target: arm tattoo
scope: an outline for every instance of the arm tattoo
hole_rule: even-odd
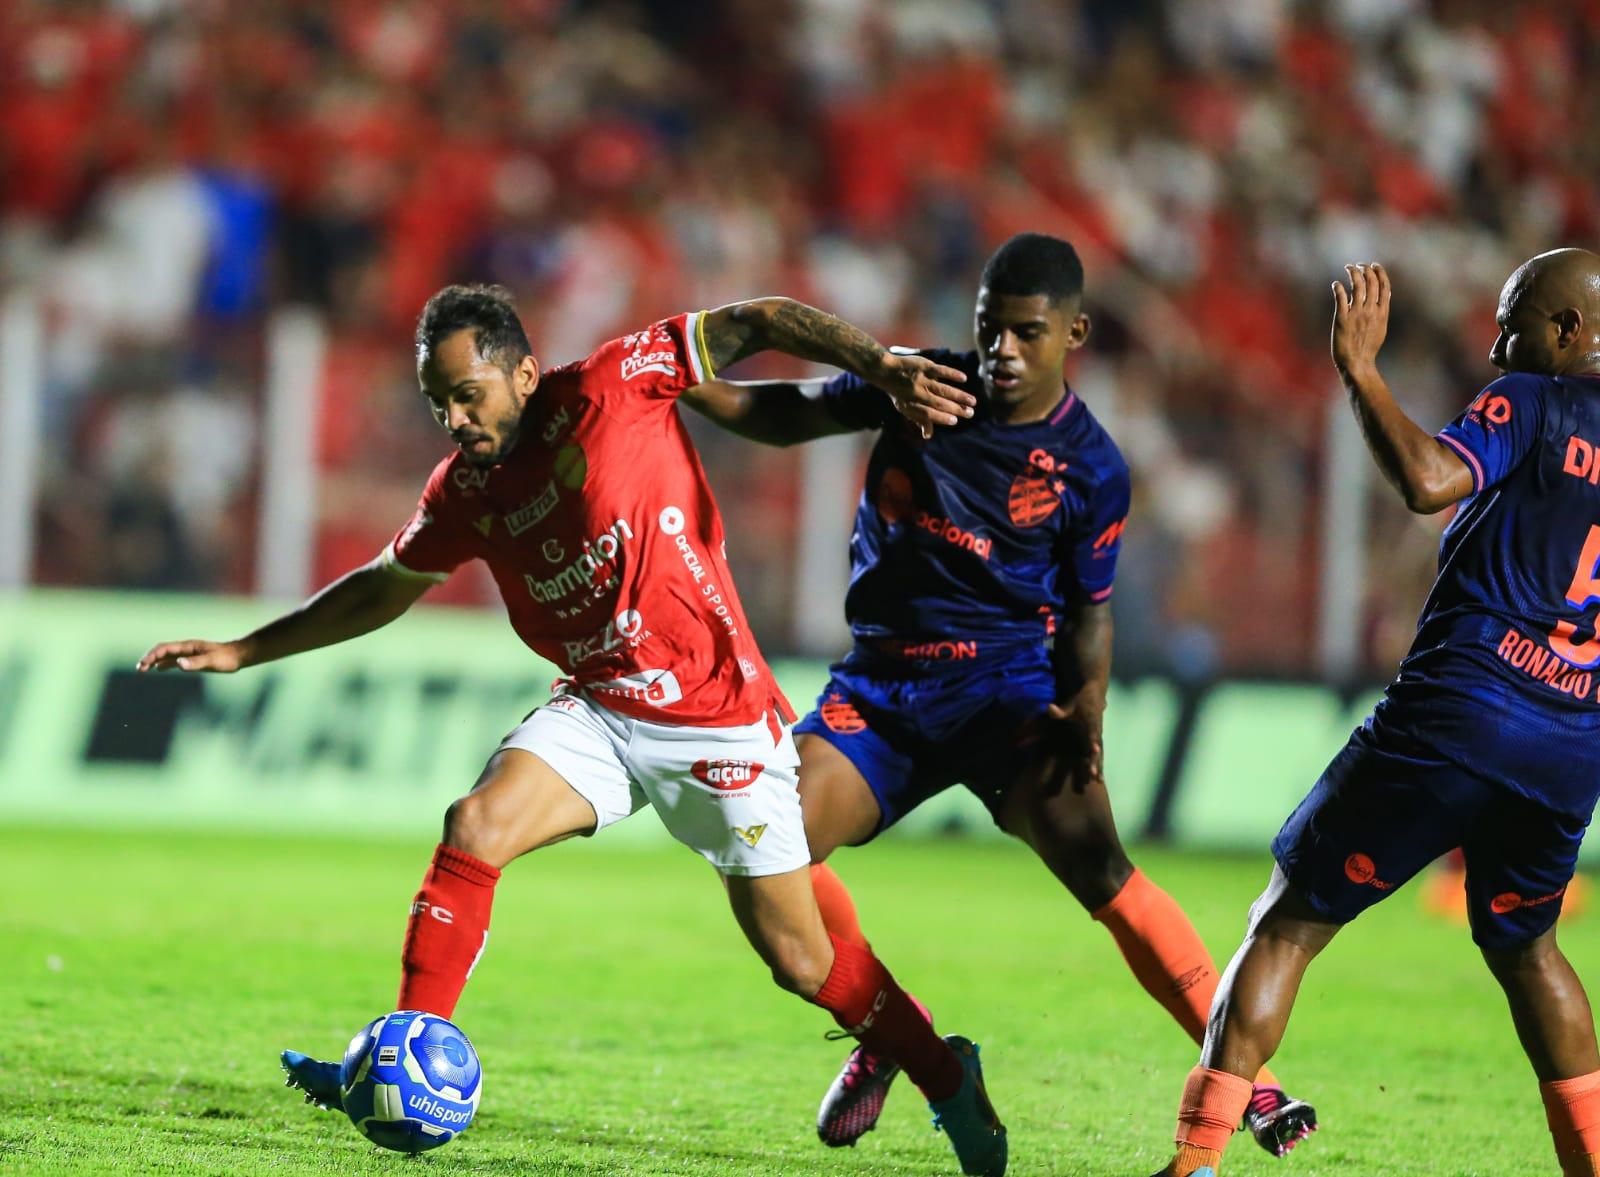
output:
[[[869,335],[834,316],[797,301],[786,299],[770,299],[734,304],[707,318],[704,337],[709,360],[718,369],[762,350],[776,350],[804,359],[834,366],[870,379],[886,350]]]

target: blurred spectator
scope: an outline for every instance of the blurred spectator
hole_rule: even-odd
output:
[[[449,280],[499,280],[517,292],[537,351],[548,364],[576,359],[604,338],[682,308],[777,291],[816,301],[899,343],[965,344],[977,267],[998,239],[1022,227],[1067,234],[1084,254],[1096,334],[1071,376],[1125,445],[1138,487],[1119,594],[1127,669],[1311,671],[1308,616],[1316,599],[1322,434],[1333,381],[1325,356],[1330,281],[1345,261],[1382,257],[1396,276],[1398,311],[1386,360],[1400,395],[1429,424],[1443,423],[1484,382],[1497,284],[1522,256],[1600,231],[1600,139],[1586,132],[1600,101],[1600,0],[1239,0],[736,0],[579,4],[564,0],[291,0],[243,8],[200,0],[18,0],[0,8],[0,276],[44,293],[51,320],[46,484],[51,536],[37,573],[52,582],[249,590],[264,324],[284,304],[320,307],[331,332],[314,421],[322,490],[316,573],[331,576],[382,547],[443,446],[414,390],[410,320],[430,290]],[[788,641],[801,462],[698,428],[754,626],[775,652]],[[1373,494],[1369,542],[1386,560],[1365,604],[1367,665],[1386,668],[1407,634],[1430,571],[1420,524]],[[488,600],[482,579],[460,578],[451,599]]]

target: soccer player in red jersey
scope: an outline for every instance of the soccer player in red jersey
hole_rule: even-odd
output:
[[[508,862],[530,851],[603,828],[651,804],[673,836],[705,857],[723,877],[736,920],[780,986],[828,1010],[847,1032],[904,1067],[923,1091],[967,1174],[1001,1174],[1006,1166],[1006,1133],[989,1105],[974,1044],[955,1036],[941,1040],[870,950],[828,935],[813,894],[796,780],[798,758],[789,728],[794,718],[758,649],[728,574],[722,521],[676,404],[679,395],[729,363],[768,348],[843,367],[890,391],[901,411],[924,431],[967,415],[969,394],[940,382],[962,375],[921,357],[896,356],[841,320],[787,299],[760,299],[673,317],[602,346],[583,360],[542,373],[508,293],[499,288],[451,286],[431,297],[417,324],[416,353],[421,390],[458,449],[433,470],[415,514],[378,558],[330,585],[298,608],[238,640],[161,642],[140,660],[140,669],[228,672],[344,641],[391,622],[457,566],[476,558],[489,565],[518,637],[565,672],[552,697],[505,737],[470,792],[447,808],[442,840],[410,909],[397,1006],[449,1016],[486,943],[495,885]],[[291,1051],[283,1055],[290,1082],[324,1107],[339,1104],[338,1066]]]
[[[1600,748],[1600,456],[1600,255],[1564,248],[1531,258],[1509,277],[1500,296],[1491,362],[1503,372],[1437,435],[1424,431],[1401,410],[1376,367],[1390,312],[1390,279],[1381,265],[1349,266],[1350,288],[1334,282],[1333,358],[1373,458],[1411,510],[1429,514],[1460,504],[1440,543],[1439,573],[1422,612],[1413,646],[1372,714],[1352,735],[1272,842],[1278,868],[1251,912],[1249,931],[1219,987],[1200,1061],[1188,1077],[1179,1107],[1175,1156],[1160,1177],[1215,1177],[1257,1071],[1279,1047],[1306,968],[1344,925],[1406,883],[1441,853],[1462,849],[1471,934],[1507,999],[1517,1034],[1535,1072],[1562,1174],[1572,1177],[1600,1176],[1600,1051],[1584,987],[1556,942],[1557,921],[1600,790],[1595,751]]]

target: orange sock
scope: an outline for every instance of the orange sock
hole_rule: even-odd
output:
[[[1253,1084],[1247,1079],[1225,1072],[1197,1066],[1188,1075],[1181,1101],[1176,1132],[1177,1154],[1167,1171],[1172,1177],[1187,1177],[1197,1169],[1208,1165],[1215,1169],[1219,1167],[1222,1153],[1242,1118],[1253,1090]]]
[[[1091,917],[1108,928],[1137,980],[1165,1008],[1197,1045],[1203,1042],[1207,1021],[1219,978],[1206,947],[1184,911],[1174,899],[1136,868],[1121,890],[1108,904],[1093,912]],[[1280,1086],[1275,1076],[1264,1066],[1256,1079],[1263,1086]]]
[[[817,903],[827,930],[834,937],[862,948],[871,948],[860,926],[854,902],[848,890],[832,868],[823,862],[811,866],[811,879]]]
[[[1540,1090],[1547,1114],[1547,1120],[1564,1177],[1597,1177],[1600,1173],[1600,1070],[1577,1078],[1541,1083]]]

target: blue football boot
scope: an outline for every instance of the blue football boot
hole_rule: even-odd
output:
[[[964,1037],[950,1034],[943,1039],[956,1053],[964,1072],[961,1086],[955,1094],[944,1100],[930,1103],[935,1128],[946,1133],[961,1165],[962,1172],[969,1177],[1003,1177],[1007,1166],[1008,1151],[1006,1130],[999,1120],[986,1093],[977,1045]]]
[[[326,1110],[342,1110],[341,1063],[317,1060],[295,1050],[284,1050],[281,1056],[281,1064],[286,1074],[285,1085],[305,1092],[305,1101]]]

